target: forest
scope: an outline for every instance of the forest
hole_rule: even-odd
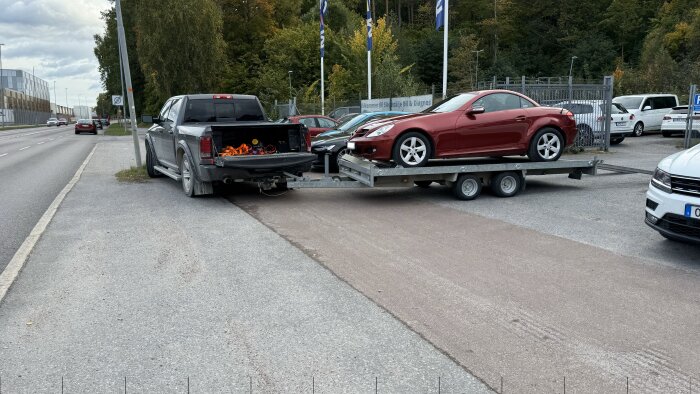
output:
[[[700,2],[695,0],[451,0],[449,6],[448,93],[474,90],[477,74],[479,80],[568,76],[570,69],[575,81],[602,81],[604,75],[615,75],[615,95],[646,92],[671,92],[687,98],[688,84],[700,82]],[[188,93],[221,92],[257,95],[268,108],[277,100],[284,102],[294,95],[300,103],[320,103],[320,4],[315,0],[121,0],[137,112],[155,113],[169,96]],[[373,98],[442,92],[443,32],[435,29],[435,0],[380,0],[370,3],[373,20],[372,94]],[[325,92],[327,112],[338,104],[367,98],[366,1],[329,0],[325,19]],[[122,94],[115,8],[104,12],[105,31],[95,37],[95,50],[104,89],[98,98],[98,109],[111,108],[111,94]]]

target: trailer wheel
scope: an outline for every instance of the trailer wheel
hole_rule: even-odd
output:
[[[453,189],[453,193],[458,199],[467,201],[468,200],[472,200],[476,198],[480,195],[482,189],[482,185],[481,180],[478,176],[471,174],[461,174],[457,179],[452,185]]]
[[[494,176],[491,180],[491,188],[494,194],[500,197],[512,197],[519,193],[522,187],[524,181],[521,175],[515,172],[502,172]]]

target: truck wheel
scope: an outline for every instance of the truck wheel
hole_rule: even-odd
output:
[[[146,144],[146,166],[147,174],[148,174],[150,178],[155,178],[160,177],[163,175],[154,169],[155,163],[155,158],[154,158],[150,148],[149,144]]]
[[[522,187],[524,181],[521,175],[515,172],[503,172],[498,174],[491,179],[491,188],[494,194],[499,197],[512,197],[519,193]]]
[[[461,174],[457,179],[452,185],[453,193],[458,199],[467,201],[472,200],[476,198],[480,195],[482,188],[482,184],[481,180],[478,176],[471,174]]]
[[[626,137],[621,137],[617,138],[611,139],[611,145],[617,145],[621,143],[625,138]]]
[[[180,163],[180,171],[183,191],[187,197],[195,197],[195,175],[191,167],[190,161],[188,155],[186,154],[181,157]]]
[[[399,137],[394,146],[393,151],[392,158],[394,162],[406,168],[424,167],[428,162],[431,154],[431,144],[427,137],[417,132],[409,132]]]
[[[564,149],[564,142],[560,132],[552,127],[545,127],[537,132],[531,140],[528,152],[528,155],[531,161],[541,162],[546,161],[555,161],[559,159]]]

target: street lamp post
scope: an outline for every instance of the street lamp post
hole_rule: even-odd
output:
[[[291,78],[293,71],[289,70],[288,72],[289,80],[289,110],[288,112],[290,116],[293,115],[292,112],[292,85]]]
[[[2,62],[2,48],[5,44],[0,43],[0,99],[1,97],[0,106],[0,114],[2,118],[2,127],[4,130],[5,124],[5,108],[4,83],[2,77],[3,73]]]
[[[55,108],[56,110],[54,115],[57,117],[58,117],[58,105],[57,101],[56,86],[56,82],[55,80],[53,81],[54,85],[54,92]]]
[[[475,85],[478,90],[478,69],[479,57],[479,53],[484,51],[483,49],[481,50],[473,50],[472,52],[476,53],[476,58],[475,77]]]
[[[571,58],[571,62],[569,75],[569,79],[573,78],[572,77],[572,72],[574,60],[577,59],[577,56],[572,56]]]

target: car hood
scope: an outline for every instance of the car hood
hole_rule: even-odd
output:
[[[330,131],[323,132],[319,134],[312,138],[312,143],[323,142],[339,139],[346,139],[350,136],[350,132],[339,130],[328,130]]]
[[[700,178],[700,145],[696,145],[695,147],[676,153],[665,158],[659,163],[658,167],[662,170],[674,175],[685,176],[689,177]]]

